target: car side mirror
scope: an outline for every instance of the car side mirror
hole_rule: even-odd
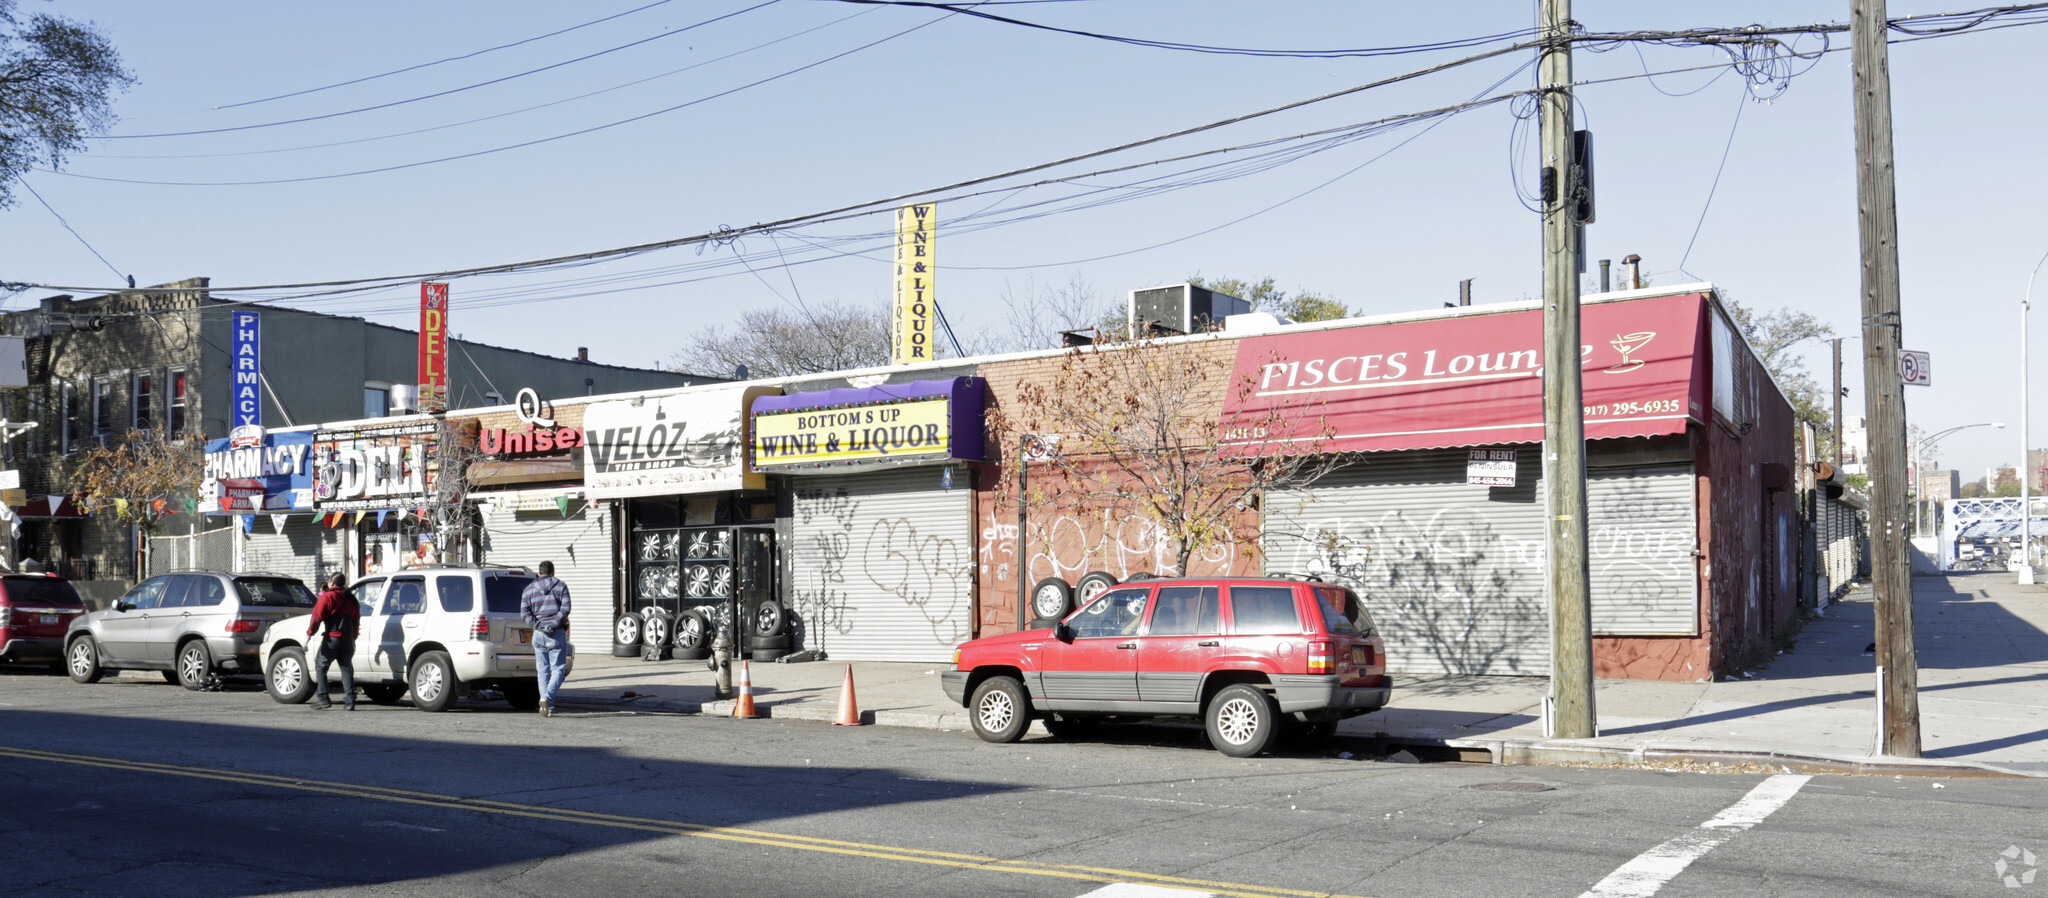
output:
[[[119,612],[124,612],[132,610],[137,606],[121,601],[117,601],[113,606],[113,610]]]
[[[1071,643],[1075,637],[1074,631],[1070,625],[1063,621],[1055,623],[1054,628],[1054,638],[1065,643]]]

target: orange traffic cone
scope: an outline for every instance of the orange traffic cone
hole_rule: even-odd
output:
[[[755,704],[751,691],[750,668],[747,662],[743,661],[740,680],[738,696],[732,716],[736,718],[755,718],[759,716],[756,712]]]
[[[851,667],[849,663],[842,687],[837,716],[833,721],[833,725],[858,726],[863,725],[857,704]]]

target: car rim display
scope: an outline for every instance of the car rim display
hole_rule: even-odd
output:
[[[656,616],[647,618],[644,629],[646,645],[659,646],[667,641],[668,633],[665,618]]]
[[[1217,715],[1217,730],[1224,740],[1234,745],[1240,745],[1249,741],[1259,726],[1259,712],[1250,701],[1239,698],[1232,698],[1223,705]]]
[[[273,689],[280,694],[291,694],[299,689],[305,673],[298,659],[288,654],[277,659],[272,665],[271,676]]]
[[[195,644],[188,647],[180,653],[180,673],[186,682],[195,683],[204,679],[208,672],[204,649]]]
[[[1014,718],[1016,710],[1008,694],[999,690],[992,690],[983,697],[978,710],[978,719],[984,729],[991,732],[999,732],[1007,728]]]
[[[445,686],[444,673],[437,665],[429,664],[423,666],[414,685],[414,691],[419,701],[431,703],[440,697]]]
[[[1041,618],[1053,618],[1058,616],[1060,612],[1064,610],[1065,601],[1058,587],[1049,586],[1039,590],[1034,597],[1033,608]]]
[[[690,614],[677,618],[676,627],[675,643],[687,647],[694,648],[703,642],[704,625],[702,619],[694,614]]]
[[[639,623],[636,617],[629,616],[621,616],[616,623],[616,641],[620,644],[631,644],[636,642],[640,639]]]

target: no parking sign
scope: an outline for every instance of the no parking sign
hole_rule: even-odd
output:
[[[1929,353],[1916,351],[1900,350],[1899,357],[1899,371],[1904,384],[1909,385],[1930,386],[1931,358]]]

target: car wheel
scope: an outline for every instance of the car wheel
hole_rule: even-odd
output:
[[[90,636],[81,636],[72,642],[67,652],[67,671],[72,680],[81,684],[89,684],[98,682],[104,673],[99,663],[96,645]]]
[[[1270,697],[1255,686],[1236,684],[1219,691],[1211,700],[1205,714],[1205,728],[1211,744],[1225,755],[1239,758],[1257,755],[1268,748],[1275,734],[1277,712]]]
[[[636,614],[623,614],[615,619],[615,638],[613,652],[614,657],[630,657],[639,654],[642,638],[642,618]]]
[[[365,696],[372,702],[377,704],[388,705],[397,703],[404,694],[405,687],[385,684],[363,685],[361,688]]]
[[[204,639],[192,639],[179,649],[176,666],[177,681],[188,691],[200,691],[204,688],[207,678],[212,674],[213,664],[210,653]]]
[[[501,688],[506,700],[515,710],[532,711],[538,708],[540,699],[538,682],[520,681],[506,684]]]
[[[757,604],[753,617],[751,632],[757,637],[775,636],[784,632],[787,621],[784,606],[777,600],[762,600]]]
[[[276,702],[284,704],[301,704],[307,701],[315,690],[315,686],[304,650],[293,645],[276,650],[273,654],[265,677],[267,691]]]
[[[974,692],[970,704],[972,727],[979,738],[992,743],[1012,743],[1022,737],[1031,719],[1031,710],[1022,685],[1015,677],[995,676],[981,683]]]
[[[456,696],[457,686],[449,656],[442,651],[429,651],[419,656],[411,666],[411,689],[416,707],[425,711],[437,712],[444,711],[453,705]]]
[[[660,609],[648,609],[643,615],[643,646],[668,646],[672,631],[672,620],[668,612]]]
[[[672,622],[673,635],[671,644],[679,652],[695,652],[709,649],[711,626],[702,612],[693,609],[684,611],[675,616]]]
[[[1072,592],[1064,580],[1055,577],[1042,579],[1032,587],[1029,603],[1031,612],[1038,618],[1056,621],[1063,619],[1071,608]]]
[[[1106,572],[1097,571],[1086,574],[1077,581],[1074,590],[1074,601],[1077,606],[1084,606],[1101,592],[1116,585],[1118,581],[1115,576]]]
[[[1100,731],[1101,722],[1098,718],[1067,715],[1053,715],[1040,718],[1040,722],[1053,737],[1064,740],[1082,740],[1090,738]]]

